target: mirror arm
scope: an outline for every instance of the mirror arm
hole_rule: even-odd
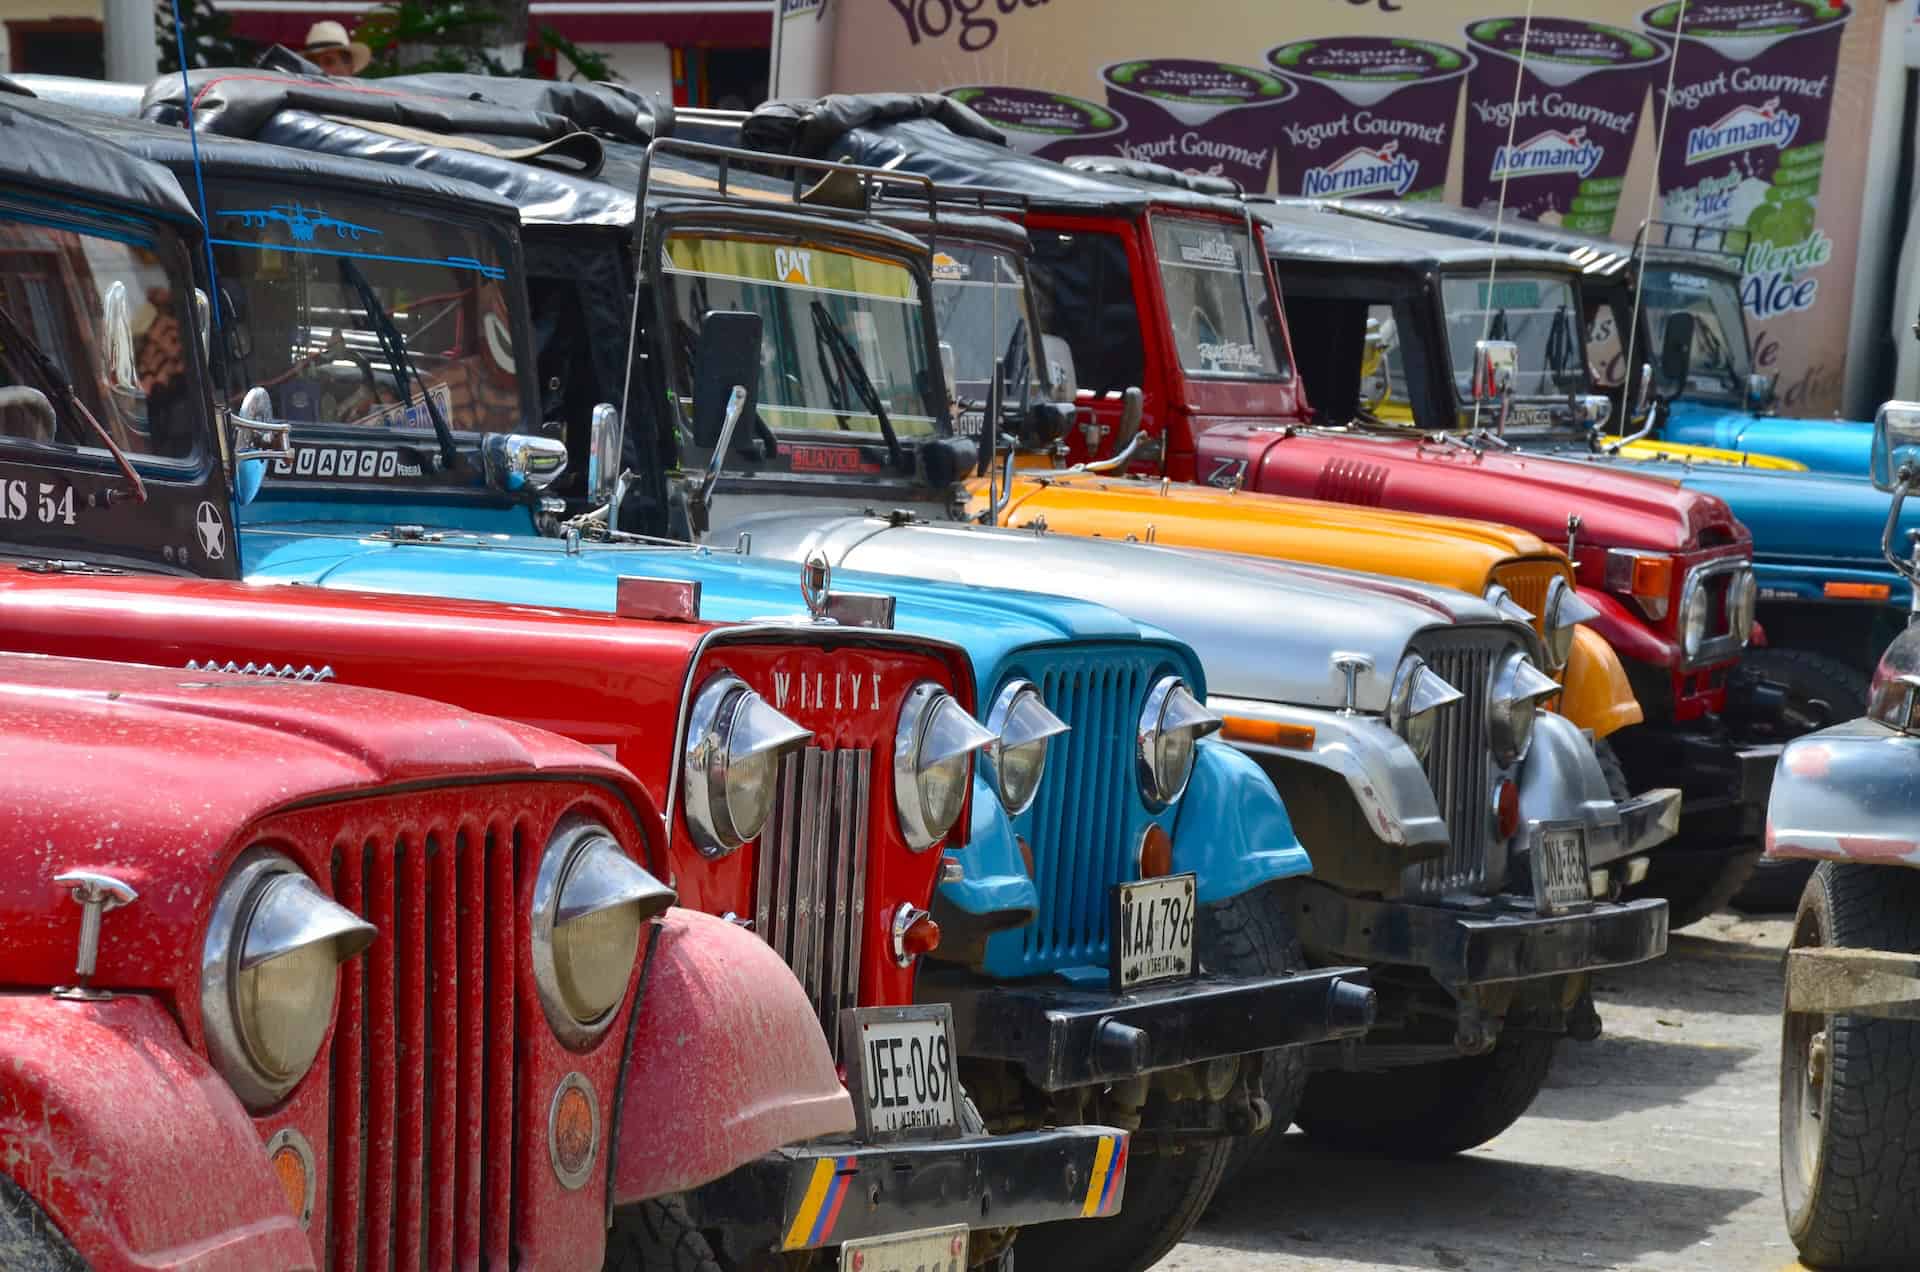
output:
[[[1143,430],[1137,430],[1125,448],[1110,458],[1084,462],[1067,471],[1075,472],[1102,473],[1123,469],[1137,457],[1146,460],[1158,458],[1157,435],[1149,435]]]
[[[1920,571],[1910,559],[1903,558],[1896,548],[1900,516],[1905,499],[1915,482],[1920,479],[1920,470],[1911,465],[1906,465],[1900,470],[1884,527],[1881,544],[1884,557],[1891,566],[1911,583],[1920,583]]]
[[[1609,455],[1616,454],[1625,446],[1644,438],[1654,431],[1658,414],[1665,410],[1666,400],[1656,397],[1646,413],[1645,421],[1639,429],[1632,434],[1619,437],[1602,447],[1602,452]]]
[[[707,470],[693,495],[702,506],[709,505],[731,447],[733,436],[746,407],[747,391],[744,385],[734,385],[730,393],[716,445],[708,463]]]

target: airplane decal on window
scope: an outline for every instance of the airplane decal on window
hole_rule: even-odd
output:
[[[243,228],[265,228],[271,221],[287,225],[291,238],[296,242],[313,242],[318,231],[332,229],[337,239],[357,241],[364,235],[380,235],[382,230],[342,220],[327,214],[321,209],[308,207],[297,202],[292,204],[277,204],[265,209],[246,209],[222,210],[219,216],[240,218]]]

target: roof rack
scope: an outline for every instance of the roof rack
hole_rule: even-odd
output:
[[[1064,160],[1063,165],[1073,170],[1101,175],[1122,177],[1146,183],[1219,198],[1246,199],[1249,192],[1235,179],[1224,177],[1191,174],[1169,166],[1153,162],[1106,155],[1075,155]]]
[[[792,171],[791,203],[812,212],[844,218],[871,219],[877,198],[890,190],[917,191],[930,219],[938,223],[939,205],[932,179],[916,174],[839,162],[787,156],[769,156],[758,151],[669,138],[657,138],[645,147],[636,192],[636,209],[645,209],[655,155],[674,155],[711,163],[718,169],[713,191],[674,188],[675,197],[709,200],[742,206],[763,206],[749,195],[728,190],[734,165],[760,176],[772,175],[768,169],[784,169]],[[828,202],[821,193],[833,177],[850,178],[855,183],[852,192],[843,184],[831,192],[838,201]],[[847,195],[857,192],[858,205],[843,200]],[[818,178],[809,185],[804,178],[810,174]]]
[[[977,187],[935,183],[931,186],[931,196],[937,205],[945,208],[951,213],[1008,214],[1024,225],[1033,199],[1024,192],[1002,187],[981,186]],[[880,200],[895,198],[885,186],[877,191]]]
[[[1718,255],[1743,263],[1751,242],[1751,232],[1743,228],[1710,226],[1656,219],[1642,224],[1635,241],[1636,251],[1644,242],[1652,246],[1679,248]],[[1656,232],[1660,236],[1657,242],[1650,241]]]

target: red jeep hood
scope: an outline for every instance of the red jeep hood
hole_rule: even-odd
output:
[[[1650,474],[1487,447],[1481,451],[1419,439],[1231,426],[1203,433],[1199,444],[1202,475],[1246,459],[1245,488],[1354,504],[1495,521],[1521,527],[1552,543],[1564,545],[1569,513],[1581,517],[1581,543],[1674,552],[1699,549],[1704,535],[1716,543],[1749,541],[1748,532],[1720,499]]]

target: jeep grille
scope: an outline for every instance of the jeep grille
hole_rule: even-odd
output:
[[[1503,564],[1493,571],[1493,581],[1506,588],[1515,601],[1534,616],[1533,628],[1538,632],[1544,632],[1545,614],[1548,593],[1554,579],[1563,575],[1558,563],[1550,561],[1516,561]]]
[[[795,973],[813,1003],[836,1059],[840,1055],[839,1011],[859,1004],[864,904],[867,878],[870,751],[855,749],[830,750],[810,747],[783,758],[773,814],[759,842],[755,928]]]
[[[1514,644],[1504,633],[1463,628],[1422,635],[1418,650],[1437,674],[1464,694],[1461,701],[1441,709],[1439,726],[1424,768],[1449,831],[1449,846],[1443,855],[1420,864],[1416,892],[1425,896],[1464,891],[1492,892],[1504,881],[1506,863],[1491,860],[1497,845],[1491,798],[1498,769],[1491,751],[1488,716],[1488,690],[1495,664]]]

